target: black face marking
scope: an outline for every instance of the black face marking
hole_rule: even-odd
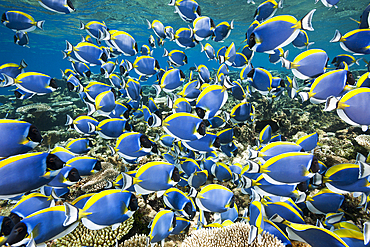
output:
[[[201,122],[198,129],[198,133],[203,136],[206,134],[206,124],[203,122]]]
[[[4,216],[3,221],[1,225],[1,230],[0,235],[8,236],[11,232],[11,231],[15,225],[15,224],[10,217],[5,217]]]
[[[196,110],[195,110],[198,117],[202,119],[205,117],[205,110],[201,109],[203,108],[196,107]]]
[[[193,219],[195,215],[195,213],[197,212],[193,211],[193,208],[191,202],[187,202],[189,203],[186,203],[184,208],[183,209],[187,214],[188,216],[189,214],[190,219]]]
[[[310,168],[311,172],[315,173],[319,171],[320,169],[318,161],[318,160],[314,155]]]
[[[179,182],[180,180],[180,176],[178,168],[175,167],[173,171],[171,179],[176,182]]]
[[[56,83],[55,79],[51,79],[49,85],[51,87],[57,89],[58,87],[57,83]]]
[[[75,9],[71,1],[72,0],[67,0],[67,4],[72,10],[76,10]]]
[[[31,125],[29,129],[29,132],[27,138],[29,138],[31,141],[40,143],[42,140],[43,139],[39,131],[36,126],[32,125]]]
[[[153,144],[152,143],[147,136],[143,135],[141,135],[140,138],[140,143],[142,147],[147,148],[151,148]]]
[[[19,91],[14,91],[14,93],[15,97],[19,99],[20,97],[21,99],[22,95]]]
[[[218,137],[217,136],[214,142],[213,141],[213,146],[217,148],[220,148],[221,144],[220,142],[220,138]]]
[[[256,43],[255,39],[255,35],[256,34],[252,33],[249,38],[248,43],[250,49],[252,49]]]
[[[138,202],[136,196],[133,194],[132,193],[128,207],[129,210],[132,211],[136,211],[138,208]]]
[[[107,54],[103,52],[103,54],[101,56],[102,61],[107,62],[108,58]]]
[[[28,233],[27,232],[27,227],[24,222],[20,222],[16,224],[12,230],[6,242],[8,245],[12,245],[21,241],[26,237]]]
[[[72,83],[68,82],[67,83],[67,87],[69,91],[70,92],[74,91],[75,87]]]
[[[248,71],[247,77],[252,78],[254,74],[255,70],[256,69],[252,69],[249,73]]]
[[[46,161],[47,167],[48,168],[51,170],[57,170],[62,168],[64,163],[64,162],[59,159],[59,157],[53,154],[48,154]]]
[[[68,180],[72,182],[76,182],[80,180],[81,178],[77,169],[76,168],[72,168],[69,173],[68,176]]]
[[[354,78],[352,73],[349,71],[347,71],[347,84],[351,85],[355,85],[356,83],[356,82],[355,78]]]

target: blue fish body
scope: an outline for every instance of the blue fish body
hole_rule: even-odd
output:
[[[181,70],[177,69],[172,69],[165,72],[160,81],[160,87],[166,92],[171,92],[176,89],[182,85],[185,78],[185,75]]]
[[[194,36],[197,41],[200,41],[204,39],[209,38],[213,33],[213,31],[215,27],[212,19],[208,17],[204,16],[201,16],[194,20],[193,24]]]
[[[202,119],[201,119],[196,116],[189,113],[176,113],[167,117],[163,122],[163,127],[167,134],[168,134],[176,138],[187,141],[191,141],[196,140],[201,138],[201,136],[197,131],[202,122]]]
[[[318,140],[318,136],[317,132],[315,132],[308,135],[302,137],[297,140],[296,144],[300,145],[304,151],[310,152],[311,151],[317,146]]]
[[[200,8],[199,4],[195,1],[191,0],[176,0],[174,4],[176,11],[182,19],[186,22],[193,22],[196,18],[200,16]]]
[[[5,78],[1,75],[4,74],[5,74],[13,78],[15,78],[20,74],[24,72],[24,68],[28,67],[27,66],[27,64],[23,59],[20,64],[10,63],[2,64],[0,67],[0,79],[2,80]]]
[[[189,197],[183,192],[178,189],[174,188],[169,188],[171,189],[166,190],[163,196],[163,199],[166,205],[173,210],[177,211],[184,216],[191,219],[194,217],[196,212],[195,205],[191,198]]]
[[[80,116],[73,120],[69,117],[70,118],[66,117],[69,119],[68,125],[73,125],[74,129],[78,132],[83,134],[90,135],[95,133],[95,128],[91,130],[91,126],[96,126],[98,125],[98,121],[93,118],[89,116]]]
[[[86,24],[82,24],[84,23],[80,22],[80,29],[82,29],[86,30],[87,33],[94,38],[99,40],[103,38],[105,39],[104,35],[106,35],[107,29],[108,29],[104,22],[95,21],[91,21]]]
[[[24,121],[20,121],[7,119],[1,119],[0,122],[0,146],[1,144],[0,153],[0,157],[7,157],[18,154],[22,154],[27,152],[31,150],[35,147],[41,142],[42,138],[40,134],[34,134],[32,133],[39,133],[36,127]]]
[[[27,32],[19,31],[14,35],[14,43],[19,45],[23,47],[28,47],[29,42],[29,38]]]
[[[71,1],[69,0],[61,0],[57,1],[53,0],[40,0],[39,2],[44,8],[57,13],[62,14],[67,14],[71,13],[75,11],[75,9]]]
[[[201,171],[196,171],[193,173],[191,175],[188,179],[188,185],[192,187],[196,188],[196,189],[205,184],[208,177],[208,172],[207,170],[203,170]]]
[[[206,119],[213,118],[223,105],[226,103],[228,96],[227,92],[222,86],[218,85],[210,85],[203,90],[198,97],[196,103],[196,107],[199,108],[203,109],[205,112],[204,118]]]
[[[328,61],[328,56],[324,50],[318,49],[311,49],[301,53],[295,58],[290,66],[292,69],[293,74],[297,77],[301,79],[310,79],[315,78],[326,72],[325,71],[325,67]]]
[[[22,224],[26,225],[26,230],[29,235],[33,230],[38,233],[34,238],[35,244],[40,244],[53,239],[57,236],[63,236],[67,234],[77,227],[78,223],[76,222],[70,225],[66,226],[62,225],[66,221],[65,206],[56,206],[40,210],[28,216],[16,225],[9,237],[10,239],[13,234],[17,234],[17,227]]]
[[[174,213],[170,210],[160,210],[156,215],[153,220],[151,224],[149,236],[149,242],[151,243],[155,243],[161,241],[167,237],[169,236],[173,229],[176,225],[176,217]]]
[[[248,73],[248,77],[252,77],[252,81],[251,86],[262,92],[270,91],[272,88],[272,76],[270,72],[262,68],[256,68]]]
[[[127,130],[128,130],[127,124],[128,124],[126,120],[119,118],[112,118],[110,119],[106,119],[100,122],[98,126],[97,127],[97,131],[100,136],[105,139],[115,139],[117,138]]]
[[[115,48],[126,56],[133,56],[137,54],[138,53],[138,49],[137,44],[134,38],[129,34],[123,31],[115,31],[111,36],[111,40],[110,40],[113,44]]]
[[[261,22],[273,16],[275,13],[278,7],[278,3],[274,0],[267,0],[259,5],[256,10],[254,18],[258,21]]]
[[[179,216],[176,216],[176,225],[173,229],[170,234],[172,235],[176,235],[180,234],[187,233],[190,227],[190,220],[184,218]]]
[[[41,73],[35,72],[26,72],[21,74],[20,74],[15,78],[11,78],[8,76],[3,74],[3,75],[5,79],[5,86],[10,85],[16,85],[21,89],[26,92],[41,95],[50,93],[56,90],[57,86],[54,79],[47,75]]]
[[[207,134],[203,137],[194,141],[184,142],[184,146],[191,150],[196,151],[201,153],[205,153],[215,151],[214,142],[216,141],[217,135],[210,133],[205,133]]]
[[[174,113],[181,113],[179,112],[191,113],[192,109],[190,104],[186,98],[179,98],[174,101],[173,109]]]
[[[20,11],[8,11],[2,14],[1,21],[5,26],[14,31],[20,31],[29,32],[35,30],[37,26],[39,29],[43,29],[43,27],[44,21],[40,21],[36,22],[30,15]]]
[[[270,172],[266,173],[263,173],[264,178],[269,182],[274,184],[278,183],[295,184],[306,181],[313,176],[313,173],[308,173],[313,159],[313,155],[311,154],[299,152],[290,152],[278,155],[268,160],[262,167],[264,167]]]
[[[260,144],[266,144],[270,141],[272,134],[272,129],[270,125],[266,125],[261,131],[259,135],[259,140]]]
[[[65,148],[73,153],[78,154],[83,154],[87,153],[90,149],[91,142],[89,139],[85,138],[78,138],[68,142],[65,146]]]
[[[306,205],[308,209],[312,212],[316,214],[323,214],[334,213],[338,212],[338,211],[342,204],[344,200],[344,196],[336,193],[334,193],[327,189],[322,189],[322,190],[313,196],[306,199]]]
[[[117,140],[115,149],[121,157],[122,157],[129,160],[137,159],[136,158],[150,154],[150,149],[144,148],[141,146],[140,142],[140,138],[143,134],[136,132],[126,132],[122,134],[121,134]]]
[[[219,213],[226,212],[229,208],[233,207],[234,199],[234,195],[231,190],[221,185],[215,184],[209,184],[201,189],[201,190],[197,195],[195,199],[197,206],[202,210],[210,212],[214,212]]]
[[[84,63],[72,61],[71,63],[72,67],[74,70],[75,71],[81,76],[83,76],[90,77],[91,73],[91,72],[88,66]]]
[[[269,220],[265,219],[263,219],[264,221],[264,228],[263,230],[273,235],[277,238],[285,245],[291,245],[291,243],[288,237],[276,224]]]
[[[52,180],[58,173],[52,171],[50,172],[47,171],[48,164],[46,163],[51,159],[53,155],[49,156],[49,153],[37,152],[39,153],[30,153],[13,156],[3,160],[0,163],[0,172],[1,176],[8,178],[3,180],[0,183],[0,197],[8,197],[11,195],[18,195],[28,191],[36,189],[46,184]],[[61,162],[57,164],[59,170],[63,164],[58,158],[59,162]],[[55,156],[54,159],[57,159]]]
[[[183,66],[183,65],[187,64],[187,58],[186,54],[182,51],[178,50],[173,50],[169,52],[167,52],[167,54],[165,49],[165,54],[162,56],[168,56],[169,60],[169,63],[174,66],[177,67]]]
[[[89,194],[84,194],[78,197],[74,200],[71,202],[71,206],[72,205],[80,209],[83,209],[84,206],[87,201],[94,195],[96,194],[94,193],[87,193]]]
[[[207,44],[203,46],[202,44],[202,49],[201,53],[202,52],[204,51],[206,55],[209,60],[213,60],[216,59],[215,52],[214,48],[208,43]]]
[[[95,65],[102,65],[107,59],[107,57],[104,57],[105,55],[103,50],[99,47],[94,44],[87,42],[79,42],[74,48],[70,43],[68,46],[71,47],[66,49],[72,50],[74,54],[80,62],[87,63]]]
[[[290,142],[277,141],[277,142],[270,143],[268,144],[260,150],[258,156],[263,158],[266,161],[275,156],[283,153],[292,152],[297,152],[301,151],[302,147],[296,143]]]
[[[221,162],[216,162],[211,168],[211,172],[214,177],[219,181],[223,182],[228,181],[232,179],[232,173],[229,167],[225,164]]]
[[[178,46],[185,48],[191,48],[195,47],[196,43],[194,41],[194,34],[192,29],[186,28],[181,28],[177,30],[175,34],[175,41]]]
[[[263,205],[265,205],[264,210],[265,208],[266,217],[269,218],[275,214],[277,213],[284,218],[290,221],[296,223],[303,224],[305,223],[301,212],[297,210],[289,204],[286,202],[268,202]]]
[[[313,43],[311,43],[309,42],[309,38],[307,34],[304,30],[300,30],[300,31],[297,37],[292,42],[293,46],[300,49],[309,48],[307,47]]]
[[[11,211],[11,213],[17,214],[19,217],[24,218],[31,214],[32,214],[37,211],[53,206],[54,202],[53,198],[39,193],[32,193],[30,194],[22,197],[13,207]]]
[[[84,88],[84,92],[85,92],[89,100],[93,102],[95,101],[96,96],[105,91],[111,90],[111,88],[109,85],[99,82],[92,81]]]
[[[81,176],[88,176],[94,174],[96,170],[100,170],[99,168],[97,169],[95,168],[100,165],[100,163],[98,159],[86,156],[80,156],[70,159],[67,163],[66,161],[66,166],[70,166],[71,167],[76,168]]]
[[[116,105],[115,100],[115,96],[113,92],[109,90],[101,93],[96,96],[95,101],[95,108],[100,115],[107,116],[114,110]]]
[[[236,156],[238,149],[234,142],[230,142],[230,143],[222,145],[221,146],[221,151],[229,157],[233,157]]]
[[[62,147],[55,147],[50,153],[55,155],[61,160],[64,162],[66,162],[71,159],[75,157],[74,153],[73,153],[67,149]]]
[[[248,64],[248,58],[242,53],[240,53],[236,52],[235,59],[232,63],[231,66],[235,68],[242,68],[246,65]]]
[[[229,128],[222,130],[217,133],[217,135],[220,139],[220,143],[223,144],[227,144],[233,141],[234,135],[234,133],[233,128]]]
[[[356,87],[360,88],[361,87],[365,87],[370,88],[370,72],[367,72],[365,73],[358,79],[356,83]]]
[[[159,66],[158,62],[155,58],[148,56],[141,56],[136,58],[133,64],[134,69],[137,74],[150,77],[151,76],[155,74],[159,70]]]
[[[340,42],[340,45],[342,49],[346,51],[351,53],[364,54],[370,54],[369,44],[370,30],[368,29],[358,29],[351,31],[342,36],[337,29],[334,38],[329,42]]]
[[[212,39],[216,42],[221,42],[228,38],[232,29],[233,29],[233,20],[229,25],[229,23],[225,21],[218,24],[213,31],[213,35]]]
[[[129,209],[130,207],[130,202],[134,196],[131,192],[126,191],[122,191],[118,189],[109,189],[98,193],[90,197],[86,202],[82,210],[85,216],[81,220],[85,227],[92,230],[97,230],[114,224],[121,223],[127,220],[133,214],[137,207]],[[107,205],[109,205],[109,210],[106,209]]]
[[[230,116],[233,122],[242,123],[244,123],[248,121],[251,121],[251,115],[253,115],[251,103],[247,102],[243,102],[233,107],[233,108],[231,111]]]
[[[46,186],[52,187],[55,188],[64,188],[72,185],[81,179],[81,178],[77,169],[72,167],[63,167],[58,173]]]
[[[177,168],[172,164],[166,162],[158,161],[152,161],[154,162],[149,162],[139,168],[138,172],[136,173],[135,178],[139,180],[135,186],[135,192],[143,194],[147,194],[158,191],[164,191],[174,186],[178,182],[177,178],[174,178],[175,174],[174,173]]]

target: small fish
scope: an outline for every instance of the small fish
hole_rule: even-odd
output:
[[[68,14],[73,12],[76,11],[71,1],[72,0],[56,0],[58,1],[52,0],[38,0],[41,6],[48,10],[61,14]]]
[[[181,47],[186,49],[195,47],[196,43],[197,44],[195,40],[194,39],[194,34],[193,29],[189,28],[181,28],[177,30],[174,36],[176,44],[180,46]]]
[[[304,49],[304,48],[308,49],[309,47],[310,46],[314,44],[316,42],[309,42],[309,38],[307,33],[303,30],[300,30],[300,31],[297,37],[292,42],[293,46],[299,49]]]
[[[259,5],[256,10],[254,15],[254,19],[260,22],[262,22],[272,17],[275,13],[278,8],[283,8],[283,2],[284,1],[280,0],[278,4],[275,0],[267,0]]]
[[[43,30],[43,26],[45,21],[35,21],[33,17],[26,13],[19,11],[8,11],[2,14],[1,21],[5,26],[14,31],[17,32],[17,31],[30,32],[36,29],[36,27],[42,30]]]
[[[115,102],[115,94],[110,90],[102,92],[96,96],[94,104],[88,103],[90,102],[84,102],[86,103],[88,108],[88,112],[87,115],[92,115],[95,111],[100,115],[104,116],[108,116],[114,109],[116,105]]]
[[[367,37],[369,36],[370,32],[370,30],[366,29],[357,29],[352,31],[351,31],[342,36],[342,34],[338,31],[340,30],[336,30],[334,36],[330,41],[331,43],[340,42],[340,45],[342,49],[348,52],[363,55],[370,54],[370,48],[368,45]]]
[[[7,240],[7,245],[12,245],[23,242],[27,236],[32,236],[29,241],[33,242],[34,246],[37,244],[45,244],[45,242],[55,239],[55,237],[62,237],[66,235],[77,227],[78,222],[72,220],[68,221],[66,215],[67,210],[65,205],[61,205],[44,209],[37,212],[28,216],[15,225]]]
[[[101,65],[101,67],[100,71],[102,75],[104,75],[105,78],[109,78],[109,77],[114,71],[116,67],[117,64],[118,66],[118,61],[116,60],[115,62],[111,61],[109,61]]]
[[[210,133],[206,133],[206,135],[197,140],[186,142],[183,143],[185,147],[186,147],[191,150],[196,151],[200,153],[205,153],[215,151],[215,149],[220,147],[219,139],[217,136],[217,135]]]
[[[147,163],[139,168],[134,178],[125,173],[123,173],[125,181],[121,189],[126,189],[133,185],[134,185],[135,191],[138,194],[146,195],[152,193],[157,192],[158,195],[162,195],[167,189],[171,188],[179,182],[180,180],[179,170],[172,164],[167,162],[159,161],[153,161]]]
[[[141,50],[140,48],[141,55],[148,56],[152,56],[153,54],[153,49],[152,51],[148,45],[142,45]]]
[[[167,5],[174,6],[175,8],[175,12],[178,13],[181,19],[186,22],[192,22],[201,15],[201,9],[199,5],[196,1],[192,0],[171,0],[169,4]]]
[[[153,244],[164,240],[172,232],[176,225],[176,217],[174,213],[170,210],[160,210],[155,216],[153,220],[150,224],[149,226],[150,228],[150,232],[147,238],[149,243]]]
[[[349,67],[355,64],[359,65],[359,61],[363,58],[356,59],[352,56],[348,54],[341,54],[339,55],[338,55],[332,60],[331,64],[332,64],[338,68],[339,66],[342,62],[346,62],[346,63]]]
[[[217,55],[221,64],[224,63],[225,63],[230,66],[232,65],[236,57],[236,51],[234,42],[233,42],[226,48],[225,52],[226,53],[222,55],[218,53]]]
[[[82,134],[89,135],[94,134],[97,124],[98,126],[98,121],[95,119],[89,116],[80,116],[73,120],[68,114],[67,117],[67,121],[65,125],[73,125],[73,127],[77,132]]]
[[[204,39],[209,39],[213,34],[215,27],[215,25],[212,19],[206,16],[199,16],[201,17],[197,17],[193,22],[193,30],[195,39],[199,42],[203,40]]]
[[[76,168],[81,176],[88,176],[93,174],[101,170],[101,162],[97,159],[92,157],[84,156],[80,156],[71,159],[66,162],[65,166],[68,167]]]
[[[66,40],[66,45],[67,47],[65,51],[68,55],[68,53],[73,53],[78,60],[79,61],[83,63],[87,63],[91,65],[101,65],[106,62],[107,62],[108,57],[107,55],[102,48],[99,47],[94,44],[87,42],[81,42],[74,46]]]
[[[131,127],[129,123],[125,119],[117,118],[109,118],[111,119],[106,119],[101,121],[96,127],[96,130],[99,135],[100,136],[104,139],[115,139],[117,138],[126,131],[130,131]]]
[[[318,136],[317,132],[316,132],[303,136],[296,141],[296,144],[300,145],[304,151],[310,152],[311,151],[317,146],[318,142]]]
[[[37,211],[47,208],[55,206],[55,202],[51,196],[46,196],[42,194],[34,192],[34,193],[29,194],[26,196],[24,196],[12,207],[11,214],[15,214],[19,216],[20,218],[24,218],[32,214]]]
[[[29,48],[28,43],[29,45],[29,38],[27,32],[19,31],[14,35],[14,43],[20,45],[20,46]]]
[[[185,218],[180,216],[176,216],[176,225],[172,230],[170,234],[172,235],[176,235],[186,233],[189,231],[190,227],[191,221]]]
[[[329,60],[328,56],[324,50],[320,49],[310,49],[303,52],[296,56],[292,63],[284,58],[282,60],[282,64],[286,69],[291,69],[294,76],[298,78],[303,80],[315,78],[325,73],[326,67]]]
[[[336,4],[340,1],[338,0],[321,0],[321,1],[326,8],[327,6],[330,10],[334,5],[335,8],[339,8],[338,7]],[[318,1],[320,0],[315,0],[315,5]]]
[[[56,90],[58,87],[56,80],[47,75],[41,73],[35,72],[27,72],[19,74],[16,78],[13,78],[5,74],[2,74],[4,78],[2,85],[6,87],[7,86],[15,85],[24,91],[30,93],[39,94],[37,95],[42,95],[50,93]]]
[[[182,70],[178,69],[170,69],[163,74],[158,85],[153,85],[153,86],[156,90],[156,96],[157,94],[158,96],[161,91],[162,90],[166,92],[167,93],[171,92],[176,89],[180,87],[183,83],[185,79],[185,75]]]
[[[78,154],[85,154],[89,151],[90,151],[92,145],[92,141],[86,138],[76,138],[66,143],[65,148],[73,153]]]
[[[236,52],[235,57],[235,59],[230,66],[234,67],[235,68],[241,68],[245,67],[248,63],[248,60],[246,56],[242,53],[240,53]]]
[[[160,66],[158,62],[155,58],[148,56],[138,56],[140,57],[136,57],[136,58],[133,64],[132,65],[129,61],[128,64],[128,68],[134,68],[135,72],[139,75],[149,77],[155,74],[160,70]]]
[[[199,209],[208,212],[214,212],[219,213],[226,212],[230,208],[234,207],[234,195],[232,191],[226,187],[218,184],[209,184],[201,189],[199,193],[194,190],[189,193],[191,193],[190,197],[195,197],[195,202]]]
[[[206,134],[206,126],[202,120],[196,116],[192,114],[188,113],[174,113],[167,117],[163,122],[163,128],[167,134],[184,141],[191,141],[199,139]]]
[[[111,148],[112,153],[117,153],[123,158],[127,160],[135,160],[142,156],[148,155],[152,152],[157,154],[157,145],[151,141],[148,137],[138,132],[125,132],[121,134],[117,140],[115,148]]]
[[[228,165],[225,164],[221,162],[216,162],[211,168],[211,172],[214,177],[219,181],[221,182],[225,182],[231,180],[233,177],[233,175]]]
[[[89,68],[87,64],[79,62],[73,61],[71,61],[71,65],[74,71],[77,72],[78,75],[85,77],[90,78],[91,74],[90,68]]]
[[[0,158],[8,157],[14,155],[26,153],[36,147],[43,139],[37,127],[27,122],[7,119],[1,119],[0,122],[0,143],[1,147],[0,152]]]
[[[169,61],[168,61],[170,65],[172,65],[176,67],[179,67],[184,65],[188,62],[186,54],[182,51],[178,50],[173,50],[169,52],[165,49],[164,48],[164,52],[163,57],[168,57]]]
[[[298,21],[292,16],[287,15],[277,16],[273,17],[266,22],[259,24],[253,31],[250,35],[248,40],[248,44],[251,50],[258,52],[272,53],[276,49],[281,48],[289,44],[296,38],[299,33],[299,30],[308,30],[312,31],[313,29],[311,22],[314,13],[317,9],[313,9],[307,14],[301,19],[303,20]],[[277,32],[281,35],[271,37],[272,33],[276,33]],[[275,29],[278,24],[279,28]]]
[[[167,190],[166,190],[164,194],[163,195],[163,200],[166,206],[175,211],[176,211],[188,219],[193,219],[195,215],[196,211],[196,208],[192,198],[188,197],[185,193],[180,190],[176,188],[171,188]]]
[[[254,108],[251,104],[251,103],[244,101],[234,106],[231,111],[230,114],[231,119],[230,120],[234,123],[244,123],[253,121],[254,112]]]
[[[68,221],[76,221],[81,220],[81,221],[85,227],[91,230],[99,230],[104,228],[108,226],[112,226],[112,229],[116,229],[119,225],[129,219],[138,208],[137,199],[134,194],[130,192],[117,189],[108,189],[95,194],[88,199],[85,204],[82,210],[80,210],[76,207],[69,204],[65,204],[69,209],[66,214]],[[101,211],[102,207],[106,208],[109,212],[109,214]]]
[[[80,180],[81,180],[81,178],[79,172],[76,168],[68,166],[69,167],[66,166],[61,169],[60,170],[58,173],[46,186],[52,187],[56,189],[65,188],[71,186]]]
[[[1,75],[4,74],[5,74],[13,78],[15,78],[20,74],[24,72],[24,67],[25,69],[28,65],[23,59],[22,60],[19,65],[14,63],[7,63],[0,66],[0,79],[2,80],[5,78]]]
[[[216,59],[215,52],[214,48],[208,43],[207,43],[203,46],[202,42],[201,44],[200,42],[201,46],[201,52],[205,52],[206,56],[207,56],[208,60],[214,60]]]
[[[294,223],[286,220],[277,214],[275,214],[270,220],[276,223],[281,223],[287,226],[286,230],[288,234],[289,239],[299,241],[305,240],[303,241],[313,246],[319,246],[323,241],[330,246],[349,247],[343,240],[334,233],[326,229],[311,225]],[[317,237],[320,236],[320,238]]]
[[[311,103],[317,104],[321,103],[326,102],[328,97],[339,97],[346,86],[347,78],[348,71],[341,69],[337,70],[334,70],[326,73],[316,78],[310,88],[310,92],[301,92],[297,93],[301,96],[302,101],[306,101],[306,100],[310,99]]]
[[[190,104],[188,100],[185,98],[177,98],[173,103],[172,109],[173,113],[178,113],[182,112],[191,113],[192,109]],[[168,105],[170,105],[169,103]]]
[[[288,53],[285,54],[283,49],[281,48],[274,50],[274,54],[269,54],[269,59],[270,63],[277,64],[275,63],[281,62],[281,61],[283,57],[286,58],[288,54]]]
[[[1,180],[0,185],[0,198],[10,198],[38,188],[50,182],[57,174],[58,170],[62,168],[64,163],[55,155],[44,152],[38,152],[36,153],[27,153],[9,157],[0,161],[0,175],[4,177],[14,177],[14,179]]]
[[[210,85],[203,90],[198,97],[196,103],[196,112],[198,116],[202,119],[210,119],[214,117],[219,111],[226,102],[228,97],[228,95],[225,87],[218,85]]]
[[[111,35],[105,23],[103,22],[95,21],[91,21],[86,24],[84,24],[81,20],[79,29],[82,30],[86,30],[89,35],[94,38],[98,40],[109,40],[111,37]]]
[[[156,36],[162,40],[164,40],[166,38],[165,29],[164,25],[158,20],[153,20],[153,21],[151,24],[150,21],[146,20],[147,21],[148,29],[152,29],[156,35]]]
[[[213,31],[212,39],[216,42],[222,42],[229,37],[230,34],[232,29],[234,28],[233,20],[229,23],[225,21],[218,24]]]
[[[339,208],[340,208],[344,200],[344,196],[333,192],[328,189],[324,188],[314,195],[312,196],[307,196],[306,201],[306,203],[305,201],[307,207],[312,213],[317,214],[323,214],[334,213],[338,212]]]
[[[366,29],[370,27],[370,23],[369,18],[370,9],[369,4],[364,10],[361,16],[360,17],[359,27],[357,28],[362,29]]]
[[[129,33],[122,31],[116,31],[111,35],[110,40],[115,48],[126,56],[133,56],[137,54],[138,52],[138,46],[136,41]]]

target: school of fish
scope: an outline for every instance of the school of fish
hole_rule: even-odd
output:
[[[254,123],[255,108],[250,99],[250,94],[259,94],[271,101],[278,100],[283,94],[292,99],[325,105],[324,111],[336,110],[342,121],[366,131],[370,123],[370,108],[366,107],[370,99],[370,71],[355,79],[349,68],[360,61],[353,56],[370,54],[370,5],[364,7],[357,28],[343,35],[338,29],[330,42],[339,42],[342,49],[349,54],[339,54],[330,62],[337,68],[328,70],[329,57],[323,49],[310,49],[309,32],[315,31],[311,23],[316,9],[309,10],[305,16],[275,15],[277,11],[284,12],[283,1],[267,0],[256,7],[253,24],[245,28],[245,43],[240,52],[234,43],[227,40],[234,27],[234,20],[228,20],[215,24],[212,18],[201,15],[201,7],[195,0],[171,0],[166,8],[175,11],[184,22],[184,27],[175,30],[158,20],[147,20],[149,42],[139,47],[134,37],[122,30],[111,30],[105,22],[97,20],[77,23],[83,35],[82,41],[74,45],[67,40],[63,55],[71,64],[71,69],[62,69],[62,76],[69,91],[86,104],[86,114],[81,116],[66,116],[66,124],[82,136],[68,142],[64,147],[58,146],[46,152],[31,152],[44,139],[34,124],[22,120],[0,119],[0,199],[15,202],[10,214],[0,216],[0,245],[13,246],[45,246],[46,242],[62,237],[74,230],[80,222],[88,229],[97,230],[110,226],[113,230],[139,210],[138,198],[154,193],[165,204],[165,209],[158,212],[149,226],[148,245],[163,243],[170,234],[187,234],[192,222],[196,222],[196,228],[225,227],[237,221],[246,221],[252,226],[247,244],[259,241],[263,230],[273,234],[287,246],[292,246],[291,240],[305,242],[313,246],[345,247],[370,246],[370,221],[360,227],[347,220],[342,204],[347,193],[360,198],[361,206],[367,208],[370,192],[370,157],[359,154],[355,163],[339,164],[329,167],[315,157],[313,151],[320,141],[317,132],[301,137],[297,142],[288,142],[268,124],[262,126],[256,146],[248,148],[248,158],[241,163],[228,164],[221,161],[218,154],[223,153],[230,158],[237,155],[238,149],[234,142],[234,126]],[[105,189],[97,193],[85,194],[72,201],[64,201],[70,186],[102,169],[101,163],[97,158],[86,155],[93,147],[92,138],[115,140],[115,145],[106,149],[113,155],[117,153],[123,162],[134,165],[144,156],[158,157],[132,170],[123,171],[114,181],[108,181]],[[27,64],[23,59],[20,64],[8,63],[0,66],[1,87],[16,86],[14,94],[18,100],[51,93],[59,89],[55,79],[43,73],[26,71]],[[9,10],[1,15],[1,24],[15,32],[14,43],[27,47],[29,42],[28,33],[48,24],[18,10]],[[268,53],[270,63],[280,63],[293,74],[290,78],[275,77],[266,69],[252,66],[253,53]],[[206,64],[197,64],[187,76],[180,67],[188,63],[186,49],[200,49],[203,56],[220,64],[213,78]],[[71,0],[37,0],[43,8],[61,14],[72,14],[76,11]],[[153,50],[165,46],[169,42],[176,42],[178,49],[162,49],[169,65],[164,69],[153,55]],[[249,206],[242,211],[237,205],[234,193],[236,187],[251,198]],[[155,75],[157,80],[153,87],[156,93],[153,97],[144,96],[141,83]],[[307,224],[303,217],[306,212],[325,216],[325,220],[314,225]],[[136,131],[134,120],[141,120],[150,128],[161,134],[153,135]],[[110,84],[92,80],[90,66],[98,66],[103,77],[109,80]],[[284,47],[291,43],[302,52],[290,61]],[[156,105],[156,97],[167,96],[167,112]],[[229,112],[222,108],[230,97],[238,103]],[[241,78],[230,78],[229,67],[239,68]],[[339,4],[339,0],[320,0],[326,7],[331,8]],[[228,43],[216,52],[209,40]],[[136,57],[132,63],[125,57]]]

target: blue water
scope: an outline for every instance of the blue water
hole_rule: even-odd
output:
[[[72,1],[77,11],[71,14],[63,15],[52,12],[45,9],[35,1],[18,1],[0,1],[0,13],[10,10],[20,10],[33,16],[35,20],[45,20],[44,31],[38,30],[29,33],[30,43],[30,48],[21,47],[13,43],[14,32],[2,25],[0,29],[1,34],[0,45],[0,64],[12,62],[17,64],[24,58],[29,65],[26,71],[35,71],[47,74],[56,78],[61,78],[61,69],[71,68],[69,61],[63,59],[61,51],[65,49],[65,39],[76,45],[81,39],[81,35],[86,35],[85,30],[79,30],[80,19],[85,23],[92,20],[104,21],[109,28],[121,30],[128,32],[136,39],[139,48],[148,41],[149,34],[155,36],[153,31],[147,29],[145,19],[151,20],[158,19],[165,25],[170,25],[176,30],[181,27],[187,27],[188,23],[181,20],[178,14],[174,13],[174,7],[167,5],[169,1],[135,1],[113,0],[109,1],[95,0]],[[310,47],[323,49],[328,53],[330,60],[335,56],[345,52],[340,48],[339,43],[328,43],[337,28],[343,34],[357,28],[358,24],[351,20],[350,17],[358,20],[363,10],[368,5],[368,0],[339,1],[338,8],[327,9],[321,2],[314,4],[314,0],[299,0],[297,1],[285,1],[283,9],[278,9],[275,15],[288,14],[292,15],[299,19],[312,9],[316,8],[312,23],[315,31],[308,33],[311,41],[316,43]],[[244,45],[245,32],[253,20],[253,16],[256,8],[262,1],[256,1],[256,5],[247,4],[246,0],[224,1],[206,1],[198,0],[199,4],[202,8],[202,15],[211,17],[216,25],[221,22],[234,20],[234,29],[228,39],[222,43],[217,43],[211,40],[202,42],[204,45],[208,41],[216,50],[223,46],[235,42],[237,48]],[[200,53],[200,44],[194,48],[185,51],[188,57],[188,64],[180,68],[184,71],[195,64],[205,64],[210,70],[219,66],[216,61],[209,61],[204,53]],[[255,54],[252,62],[255,67],[263,67],[276,70],[284,70],[280,64],[273,65],[269,63],[267,54]],[[162,58],[163,48],[156,48],[153,55],[164,69],[167,65],[166,58]],[[296,49],[291,44],[283,49],[288,49],[290,53],[288,59],[292,59],[303,50]],[[174,42],[166,41],[164,46],[167,50],[180,49]],[[119,56],[119,62],[123,59],[134,61],[135,57],[129,57]],[[91,67],[92,73],[99,73],[99,67]],[[363,68],[366,64],[360,61],[361,67],[351,67],[355,69]],[[2,93],[7,93],[8,89],[2,89]],[[148,82],[154,83],[154,76]]]

